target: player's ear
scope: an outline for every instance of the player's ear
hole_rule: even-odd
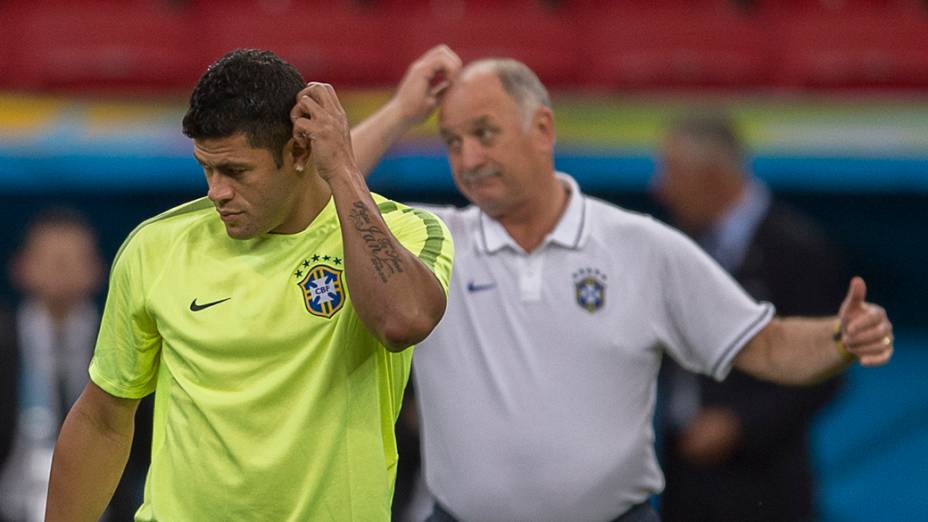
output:
[[[298,140],[291,138],[285,147],[284,153],[289,156],[295,169],[299,172],[303,172],[309,164],[311,151],[308,141],[306,145],[301,144]]]

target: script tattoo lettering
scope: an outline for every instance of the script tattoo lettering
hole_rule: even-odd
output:
[[[399,254],[391,244],[387,235],[377,223],[372,222],[370,211],[362,201],[356,201],[349,213],[354,228],[359,231],[371,255],[371,262],[382,282],[386,283],[393,274],[404,272]]]

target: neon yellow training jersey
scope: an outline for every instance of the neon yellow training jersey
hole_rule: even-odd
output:
[[[341,234],[333,199],[305,231],[290,235],[267,234],[248,240],[231,240],[211,203],[204,197],[169,211],[141,224],[126,240],[114,262],[103,320],[90,372],[93,383],[114,396],[137,399],[155,391],[152,455],[143,504],[135,516],[138,521],[246,521],[389,520],[397,460],[394,431],[413,352],[391,353],[368,331],[355,312],[346,286]],[[432,214],[374,196],[387,224],[399,241],[431,269],[447,293],[454,247],[447,227]]]

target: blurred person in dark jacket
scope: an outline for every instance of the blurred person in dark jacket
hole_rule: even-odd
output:
[[[4,467],[11,448],[16,426],[17,409],[17,399],[16,374],[18,366],[18,357],[16,341],[15,325],[11,311],[6,303],[0,301],[0,470]]]
[[[40,212],[28,225],[10,267],[11,280],[23,298],[7,326],[0,323],[3,363],[3,386],[11,390],[2,394],[3,442],[9,434],[9,444],[0,444],[0,457],[8,446],[9,455],[0,461],[0,517],[18,521],[43,520],[52,450],[64,417],[88,381],[88,367],[99,324],[99,310],[94,300],[102,285],[105,265],[98,249],[96,233],[84,216],[71,208],[52,208]],[[116,496],[110,510],[110,519],[123,520],[130,516],[142,497],[129,477]],[[122,509],[122,504],[129,504],[132,508]]]
[[[666,488],[661,512],[665,521],[801,521],[814,519],[814,488],[808,434],[814,415],[831,399],[838,385],[837,379],[809,387],[787,387],[761,381],[735,369],[723,383],[691,374],[671,362],[664,373],[667,395],[665,457]],[[654,192],[677,226],[690,235],[757,300],[770,301],[782,315],[826,316],[841,297],[846,277],[838,254],[823,232],[806,217],[775,199],[764,183],[752,175],[746,165],[743,147],[731,121],[722,115],[684,117],[672,126],[662,146],[662,166]]]

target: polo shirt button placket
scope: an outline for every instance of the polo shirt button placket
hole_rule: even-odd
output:
[[[523,258],[522,269],[520,276],[520,285],[521,301],[526,302],[540,301],[541,297],[543,264],[543,257],[539,251],[531,255]]]

